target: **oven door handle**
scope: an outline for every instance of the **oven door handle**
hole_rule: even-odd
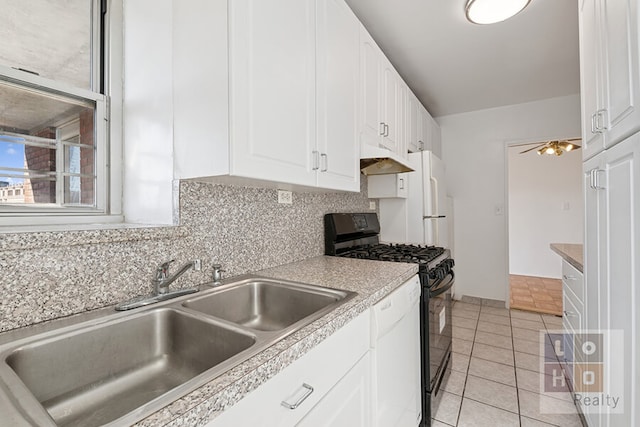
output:
[[[441,295],[447,291],[453,286],[455,277],[454,272],[450,271],[448,275],[439,282],[437,286],[429,290],[429,297],[432,298]],[[448,277],[451,278],[448,280],[444,280]]]

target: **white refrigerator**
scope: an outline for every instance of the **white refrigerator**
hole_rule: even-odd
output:
[[[382,241],[392,243],[408,243],[424,245],[432,245],[450,248],[448,214],[449,205],[445,182],[445,168],[443,162],[429,150],[409,154],[409,162],[415,171],[403,174],[407,184],[407,198],[386,198],[379,201],[381,231],[380,236]]]

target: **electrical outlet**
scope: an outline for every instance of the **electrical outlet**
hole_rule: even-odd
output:
[[[376,202],[374,201],[369,201],[369,209],[372,210],[376,210]]]
[[[281,204],[292,204],[292,193],[291,191],[283,190],[278,190],[278,203]]]

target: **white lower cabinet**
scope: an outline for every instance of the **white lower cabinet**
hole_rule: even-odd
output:
[[[371,377],[370,373],[371,365],[370,356],[368,352],[360,360],[338,383],[297,425],[303,427],[317,427],[321,426],[332,427],[371,427]]]
[[[209,427],[321,425],[346,426],[369,425],[370,391],[369,381],[370,373],[368,353],[370,340],[370,311],[366,311],[343,327],[306,354],[252,392],[207,425]],[[347,404],[345,400],[350,400],[353,404]],[[333,418],[334,422],[328,422]]]

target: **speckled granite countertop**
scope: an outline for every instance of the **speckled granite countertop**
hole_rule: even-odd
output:
[[[356,292],[356,296],[331,312],[281,340],[240,364],[135,424],[135,426],[153,427],[162,426],[187,426],[192,427],[203,426],[303,355],[343,326],[363,312],[417,273],[417,265],[324,256],[320,256],[252,273],[252,275],[300,282]],[[30,335],[88,320],[117,314],[109,307],[80,315],[32,326],[0,335],[0,343],[25,334]]]
[[[583,244],[569,244],[553,243],[555,244],[550,244],[550,248],[559,255],[571,265],[573,266],[581,272],[583,272]]]

